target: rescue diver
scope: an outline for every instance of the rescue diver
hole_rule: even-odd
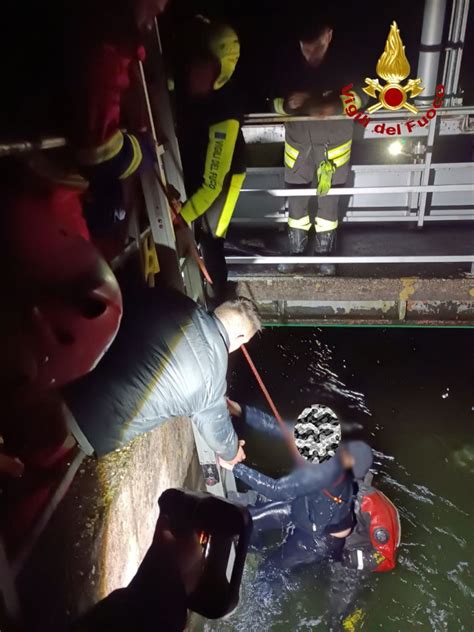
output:
[[[190,298],[174,290],[158,288],[151,290],[132,283],[128,291],[123,293],[127,301],[119,333],[102,361],[93,372],[67,389],[66,400],[72,415],[70,426],[78,442],[85,451],[100,456],[123,446],[135,437],[162,425],[166,420],[177,417],[190,417],[212,450],[234,464],[246,457],[232,425],[225,398],[228,354],[247,342],[261,329],[261,322],[254,304],[249,300],[241,297],[221,304],[213,313],[209,313]]]
[[[176,100],[177,132],[182,160],[185,184],[188,197],[180,209],[180,217],[189,225],[196,221],[197,236],[206,266],[213,281],[213,286],[207,288],[208,297],[216,304],[229,297],[227,293],[227,269],[224,254],[224,240],[245,176],[245,163],[244,158],[245,144],[241,130],[243,114],[238,95],[231,80],[240,55],[240,44],[236,32],[229,25],[214,23],[198,15],[180,35],[175,49],[173,69]]]
[[[284,153],[285,181],[287,188],[316,188],[317,197],[289,197],[288,237],[290,254],[297,256],[310,253],[309,233],[314,225],[314,255],[327,256],[334,252],[338,216],[339,196],[326,196],[331,188],[345,186],[350,172],[350,161],[354,121],[348,118],[346,120],[328,121],[321,120],[286,122],[285,127],[285,149]],[[278,115],[306,115],[322,119],[329,115],[342,114],[344,106],[340,96],[341,88],[355,79],[347,74],[347,56],[332,44],[334,34],[333,21],[318,9],[314,15],[305,14],[301,23],[295,29],[295,36],[288,38],[288,43],[280,47],[272,82],[267,92],[272,95],[272,108]],[[321,264],[318,270],[320,275],[329,276],[335,275],[335,266],[331,264]],[[280,265],[279,272],[293,272],[294,265]],[[362,102],[359,95],[353,92],[355,106],[360,109]]]
[[[265,567],[273,569],[288,569],[328,559],[341,560],[345,541],[355,525],[354,502],[354,480],[363,479],[373,463],[372,449],[364,441],[345,441],[337,448],[341,435],[341,429],[336,414],[329,408],[318,404],[304,410],[300,418],[310,413],[310,419],[300,419],[294,427],[294,437],[298,451],[303,458],[301,465],[288,475],[278,479],[271,478],[242,464],[230,464],[219,458],[221,466],[232,471],[238,479],[269,501],[252,510],[255,539],[270,530],[286,531],[287,535],[283,544],[265,561]],[[276,419],[258,409],[245,407],[244,417],[246,424],[256,430],[281,436]],[[238,414],[240,406],[232,402],[231,407],[233,414]]]

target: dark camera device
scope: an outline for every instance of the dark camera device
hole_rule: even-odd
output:
[[[199,549],[199,575],[194,588],[187,598],[187,607],[207,618],[213,619],[222,617],[234,610],[238,603],[241,580],[252,529],[252,521],[249,511],[244,507],[204,492],[188,492],[177,489],[169,489],[162,494],[159,500],[160,516],[166,516],[171,532],[177,537],[188,534],[194,538]]]

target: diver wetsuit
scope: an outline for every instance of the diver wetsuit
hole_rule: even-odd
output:
[[[338,454],[326,461],[320,464],[305,463],[290,474],[279,479],[275,479],[264,475],[241,464],[236,465],[233,470],[236,477],[270,501],[252,512],[255,538],[264,532],[277,529],[287,530],[288,534],[284,543],[269,559],[271,564],[280,568],[289,568],[318,561],[328,557],[339,559],[344,545],[344,538],[336,538],[330,535],[354,527],[353,476],[344,469]],[[256,409],[248,407],[245,410],[245,420],[250,427],[275,435],[281,435],[276,419]]]

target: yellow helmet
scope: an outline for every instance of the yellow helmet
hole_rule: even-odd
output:
[[[240,54],[240,43],[237,34],[234,29],[227,25],[216,25],[211,28],[209,40],[209,47],[211,51],[220,61],[221,71],[213,86],[216,91],[224,86],[231,78],[235,70]]]

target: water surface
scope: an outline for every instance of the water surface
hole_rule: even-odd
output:
[[[248,347],[283,415],[292,420],[308,404],[322,402],[332,405],[342,418],[362,425],[361,435],[376,449],[376,483],[399,507],[402,523],[402,542],[397,570],[387,574],[373,576],[356,604],[366,612],[365,631],[381,630],[385,632],[428,631],[471,632],[474,628],[474,593],[472,544],[474,496],[474,378],[472,330],[284,327],[268,329]],[[321,569],[310,568],[290,581],[286,588],[268,599],[256,593],[253,581],[258,558],[252,555],[248,560],[239,608],[227,620],[202,624],[205,631],[288,631],[325,630],[327,574]],[[289,464],[288,455],[269,441],[254,434],[248,436],[248,464],[258,466],[272,475],[284,474]],[[242,357],[234,354],[231,365],[231,394],[239,402],[266,406]]]

